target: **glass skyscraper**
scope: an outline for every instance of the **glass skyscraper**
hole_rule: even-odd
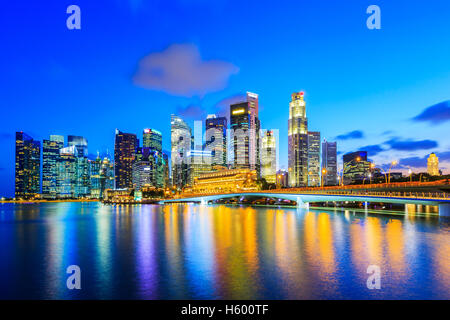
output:
[[[321,176],[320,155],[320,147],[321,141],[320,136],[320,132],[308,132],[308,186],[321,186]]]
[[[370,163],[367,159],[367,151],[358,151],[351,153],[345,154],[343,157],[343,176],[344,184],[349,184],[355,182],[362,182],[366,177],[367,179],[370,172]]]
[[[276,174],[277,164],[276,159],[276,138],[273,131],[267,130],[264,135],[262,139],[261,158],[261,177],[265,179],[269,183],[276,183]]]
[[[187,153],[192,149],[192,145],[193,141],[191,128],[179,117],[172,114],[171,117],[171,153],[172,175],[173,186],[182,189],[188,182],[188,170],[189,165],[187,159]]]
[[[337,185],[338,182],[337,177],[337,142],[327,142],[325,139],[322,144],[322,167],[327,171],[323,179],[324,185],[329,186]]]
[[[57,170],[58,174],[57,179],[57,198],[68,198],[72,199],[77,197],[76,193],[77,181],[77,157],[78,159],[77,149],[75,146],[71,146],[60,149],[60,155],[57,160]]]
[[[248,101],[230,105],[230,126],[231,132],[230,143],[232,144],[233,154],[233,167],[239,169],[249,169],[257,171],[258,176],[260,176],[260,122],[258,116],[258,95],[253,93],[247,92],[247,100]]]
[[[49,140],[43,140],[43,147],[42,154],[43,152],[42,163],[42,191],[43,197],[51,199],[57,198],[57,186],[58,170],[57,165],[60,154],[60,149],[64,148],[64,137],[57,135],[51,135]]]
[[[158,131],[154,129],[144,129],[143,134],[143,147],[147,147],[151,149],[152,150],[157,151],[162,154],[162,134]]]
[[[205,149],[211,152],[212,158],[212,165],[216,165],[227,166],[227,117],[216,117],[216,115],[208,115],[205,121],[206,137]]]
[[[115,181],[117,189],[131,188],[133,187],[132,178],[132,165],[135,159],[136,150],[138,146],[138,142],[137,138],[135,134],[128,133],[124,133],[116,129],[115,140],[114,160],[115,164]]]
[[[33,140],[33,138],[23,132],[16,132],[15,161],[15,197],[18,199],[28,199],[36,197],[40,192],[40,142]]]
[[[308,123],[306,115],[306,104],[304,100],[304,95],[303,91],[298,93],[292,93],[289,111],[288,132],[288,165],[289,185],[292,187],[297,187],[306,186],[308,182]]]

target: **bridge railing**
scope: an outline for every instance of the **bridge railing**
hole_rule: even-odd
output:
[[[381,197],[398,198],[421,199],[444,200],[450,200],[450,193],[440,192],[393,192],[365,190],[366,191],[356,190],[335,190],[332,192],[323,192],[323,190],[317,190],[311,191],[292,189],[275,189],[277,190],[255,191],[250,191],[241,193],[244,195],[250,195],[253,193],[259,194],[260,193],[267,193],[275,195],[280,194],[296,194],[327,195],[337,195],[335,196],[343,195],[348,196]],[[211,196],[220,195],[216,193],[186,193],[175,197],[179,199],[194,197]]]

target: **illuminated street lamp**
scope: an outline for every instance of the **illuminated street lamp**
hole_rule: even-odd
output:
[[[323,188],[323,182],[324,174],[325,176],[327,172],[326,168],[323,168],[322,170],[321,181],[321,185]]]
[[[392,161],[388,171],[388,183],[390,183],[390,172],[392,167],[398,164],[399,163],[395,160],[393,161]]]

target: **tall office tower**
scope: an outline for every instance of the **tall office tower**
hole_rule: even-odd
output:
[[[169,159],[168,155],[164,152],[163,152],[164,170],[164,187],[167,188],[171,187],[170,168],[169,163]]]
[[[75,146],[77,150],[77,154],[79,157],[88,155],[88,144],[87,139],[81,136],[75,136],[69,135],[68,138],[68,146]]]
[[[303,91],[298,93],[293,93],[291,97],[288,126],[288,162],[289,184],[292,187],[297,187],[306,186],[308,182],[308,135],[306,111],[306,104],[304,100],[304,95]]]
[[[28,199],[33,198],[40,193],[40,142],[33,140],[33,138],[22,132],[16,132],[15,166],[15,197],[19,199]]]
[[[72,146],[76,148],[76,155],[77,159],[76,172],[77,178],[75,189],[75,197],[78,198],[87,197],[90,193],[89,165],[87,155],[88,157],[88,140],[81,136],[76,136],[68,135],[68,146],[71,147]]]
[[[57,135],[50,135],[50,140],[43,140],[43,147],[42,154],[43,152],[42,163],[42,193],[44,198],[53,199],[57,198],[57,180],[58,174],[57,165],[58,159],[60,155],[60,151],[64,146],[64,137]]]
[[[321,177],[320,154],[320,132],[308,132],[308,185],[313,187],[321,185]]]
[[[188,169],[188,177],[187,183],[189,186],[193,186],[195,178],[198,178],[201,174],[208,173],[212,172],[212,165],[211,167],[212,159],[212,155],[211,151],[205,150],[204,151],[200,150],[191,150],[187,153]]]
[[[158,131],[154,129],[144,129],[143,134],[143,147],[147,147],[151,149],[160,153],[162,153],[162,134]]]
[[[77,196],[76,192],[77,184],[77,172],[78,150],[75,146],[71,146],[60,149],[60,155],[57,160],[57,169],[58,173],[57,180],[57,198],[76,198]]]
[[[147,187],[164,188],[164,161],[162,153],[159,152],[149,147],[142,147],[140,157],[134,161],[132,167],[132,171],[133,187],[139,191],[143,187]]]
[[[102,161],[101,159],[98,155],[95,160],[88,160],[89,164],[90,187],[90,196],[93,198],[98,199],[100,198],[101,190],[101,175]]]
[[[248,101],[230,105],[230,125],[231,133],[230,142],[232,145],[233,167],[239,169],[249,169],[257,171],[258,176],[260,176],[260,122],[258,116],[258,95],[253,93],[247,92],[247,100]]]
[[[105,157],[102,162],[100,173],[100,198],[103,198],[105,194],[105,190],[112,189],[114,189],[115,185],[114,170],[114,164],[110,160],[108,157]]]
[[[261,158],[261,177],[265,179],[269,183],[276,183],[276,171],[277,167],[276,156],[276,138],[272,130],[267,130],[265,134],[262,139]]]
[[[114,162],[115,166],[115,187],[118,189],[133,188],[132,177],[132,165],[135,159],[135,155],[138,144],[137,138],[135,134],[128,133],[124,133],[116,129],[115,138]]]
[[[172,185],[176,188],[181,189],[187,184],[188,180],[188,170],[187,153],[192,149],[192,145],[193,141],[191,128],[179,117],[172,114],[171,117],[171,155],[172,177]]]
[[[356,182],[363,182],[364,179],[367,179],[370,172],[370,163],[367,159],[367,151],[358,151],[351,153],[345,154],[343,157],[343,180],[344,184],[348,184]]]
[[[212,159],[212,165],[216,165],[227,166],[227,117],[216,117],[216,115],[208,115],[205,121],[206,135],[206,139],[205,148],[207,151],[211,151]]]
[[[324,185],[329,186],[338,185],[337,172],[337,146],[336,142],[327,142],[325,139],[322,144],[322,166],[326,171],[324,178],[323,176],[323,181]]]
[[[427,171],[430,176],[436,176],[440,175],[439,168],[439,160],[435,153],[431,153],[428,158],[427,161]]]

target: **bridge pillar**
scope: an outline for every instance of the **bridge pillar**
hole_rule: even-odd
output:
[[[308,209],[309,209],[309,204],[307,201],[306,203],[300,198],[302,197],[298,197],[296,198],[297,208]]]
[[[450,217],[450,203],[443,203],[439,205],[439,216]]]

